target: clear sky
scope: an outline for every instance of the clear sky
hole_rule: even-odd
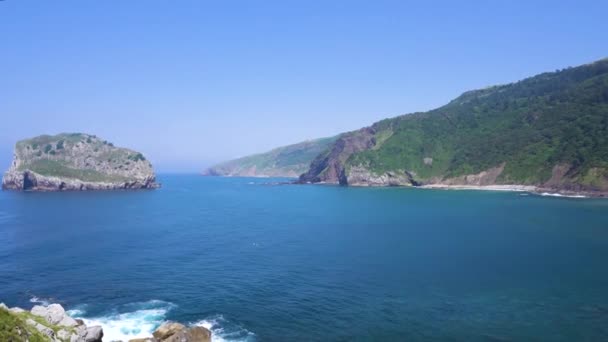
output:
[[[0,0],[0,164],[8,167],[15,140],[45,133],[84,132],[95,134],[115,143],[142,151],[160,171],[198,171],[213,162],[263,151],[274,147],[360,128],[383,118],[438,107],[467,90],[514,81],[533,74],[586,63],[608,56],[608,1],[282,1],[124,0]]]

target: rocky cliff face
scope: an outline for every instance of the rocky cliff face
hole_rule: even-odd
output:
[[[5,174],[2,181],[2,189],[45,191],[85,190],[140,189],[151,189],[159,187],[152,166],[141,153],[129,149],[116,147],[112,144],[93,135],[76,133],[78,134],[61,134],[53,136],[41,136],[17,142],[14,152],[14,159],[9,169]]]
[[[372,148],[376,144],[375,131],[372,127],[368,127],[355,131],[341,135],[328,150],[316,157],[312,162],[308,171],[300,176],[299,183],[339,183],[344,185],[349,184],[345,175],[344,163],[352,154]]]
[[[415,179],[414,175],[407,171],[401,170],[386,172],[381,174],[377,174],[366,168],[361,166],[352,166],[343,172],[342,180],[341,184],[355,186],[415,186],[420,185]]]

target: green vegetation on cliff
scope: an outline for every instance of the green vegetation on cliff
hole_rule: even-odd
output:
[[[129,174],[136,172],[140,169],[148,169],[149,165],[142,154],[128,149],[114,147],[114,145],[93,135],[78,133],[65,133],[52,136],[43,135],[17,142],[15,152],[18,163],[16,170],[20,171],[29,170],[45,176],[65,178],[91,182],[121,182],[129,180]],[[141,161],[144,165],[137,165]]]
[[[493,183],[542,185],[575,190],[608,190],[608,58],[591,64],[538,75],[515,83],[467,92],[444,106],[428,112],[405,115],[375,123],[369,129],[349,133],[352,141],[357,135],[372,134],[370,146],[345,155],[343,147],[331,146],[344,161],[340,163],[339,169],[347,179],[352,168],[364,168],[378,175],[393,172],[409,172],[417,182],[435,183],[505,166]],[[303,180],[336,181],[319,177],[333,163],[324,156],[318,156],[316,168],[303,176]]]
[[[204,175],[223,176],[265,176],[288,177],[296,177],[307,170],[313,158],[323,151],[337,139],[337,137],[332,137],[307,141],[274,149],[268,152],[244,157],[218,164],[204,171]]]
[[[41,334],[34,328],[25,322],[29,316],[26,317],[25,314],[14,314],[3,308],[0,308],[0,341],[12,341],[17,342],[22,341],[39,342],[43,342],[51,340]]]
[[[126,148],[116,147],[112,144],[93,135],[78,133],[65,133],[52,136],[48,135],[43,135],[17,142],[14,151],[14,158],[11,166],[2,179],[2,189],[42,191],[129,189],[155,188],[159,186],[155,181],[155,175],[152,166],[141,153]]]

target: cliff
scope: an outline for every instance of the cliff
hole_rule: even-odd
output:
[[[431,111],[404,115],[380,121],[360,130],[343,134],[323,153],[319,154],[298,180],[302,183],[330,183],[361,186],[431,186],[435,187],[521,185],[539,190],[566,193],[583,193],[595,196],[605,196],[608,192],[608,58],[594,63],[542,74],[513,83],[466,92],[446,105]]]
[[[203,171],[203,175],[210,176],[233,176],[256,177],[297,177],[306,170],[315,156],[324,151],[338,138],[336,137],[325,138],[312,140],[277,148],[264,153],[248,156],[221,163]]]
[[[141,153],[125,148],[116,147],[111,143],[89,134],[74,133],[51,136],[45,135],[17,142],[14,151],[14,158],[10,167],[2,179],[2,189],[44,191],[85,190],[138,189],[151,189],[159,187],[151,164]]]

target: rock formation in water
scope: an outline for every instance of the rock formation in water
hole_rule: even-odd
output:
[[[153,337],[131,340],[128,342],[211,342],[211,333],[208,329],[199,326],[187,327],[179,323],[171,322],[167,322],[158,327],[153,333]]]
[[[75,134],[61,134],[53,136],[44,135],[16,142],[13,163],[2,179],[2,189],[44,191],[85,190],[140,189],[151,189],[159,187],[151,164],[141,153],[125,148],[116,147],[111,143],[89,134],[73,133]]]

